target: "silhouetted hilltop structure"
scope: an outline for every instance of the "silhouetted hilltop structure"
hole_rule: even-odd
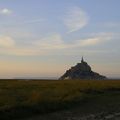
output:
[[[60,80],[73,79],[106,79],[106,77],[101,75],[97,73],[92,71],[91,68],[87,63],[87,62],[84,61],[83,56],[80,64],[79,62],[76,66],[72,67],[70,68],[72,69],[67,70],[64,75],[59,78]]]

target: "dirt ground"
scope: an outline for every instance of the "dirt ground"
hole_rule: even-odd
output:
[[[120,112],[104,112],[104,111],[97,113],[91,113],[93,112],[85,114],[81,113],[77,108],[77,110],[69,111],[70,110],[66,111],[57,112],[53,113],[44,115],[31,117],[32,118],[24,119],[25,120],[120,120]]]

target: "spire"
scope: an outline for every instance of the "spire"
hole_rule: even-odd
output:
[[[81,63],[85,62],[84,61],[83,57],[82,55]]]

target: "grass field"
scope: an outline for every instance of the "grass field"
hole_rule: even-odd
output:
[[[105,109],[118,110],[119,112],[120,104],[120,81],[118,80],[66,80],[60,81],[56,80],[0,80],[0,120],[11,120],[21,118],[28,117],[40,114],[46,114],[51,112],[69,109],[80,106],[82,111],[87,111],[87,109],[90,110],[89,106],[93,106],[93,108]]]

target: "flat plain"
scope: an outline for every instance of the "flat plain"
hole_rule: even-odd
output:
[[[112,113],[116,114],[120,112],[120,80],[0,80],[0,120],[15,120],[19,119],[32,120],[32,119],[36,120],[40,119],[41,120],[50,120],[54,119],[59,120],[70,119],[72,120],[72,117],[82,116],[86,116],[98,114],[107,114],[105,115]]]

